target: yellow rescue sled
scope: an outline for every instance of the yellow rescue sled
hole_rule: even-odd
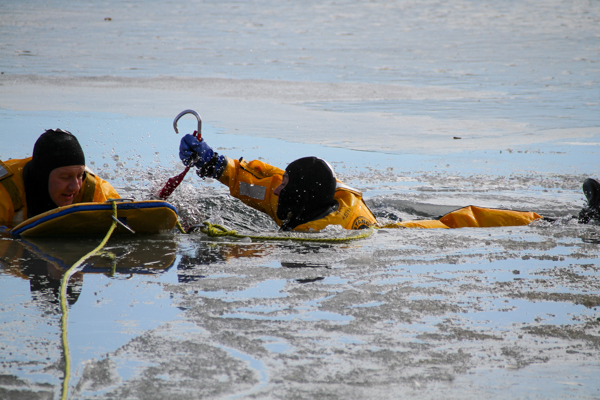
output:
[[[130,233],[147,234],[154,234],[168,232],[174,228],[178,220],[176,207],[166,202],[159,200],[135,201],[120,199],[108,201],[104,203],[79,203],[54,209],[26,220],[10,230],[12,236],[34,237],[63,236],[96,236],[105,235],[113,222],[114,215],[112,201],[116,202],[118,224],[115,230],[116,234]]]

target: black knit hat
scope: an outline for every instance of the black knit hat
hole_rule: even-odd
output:
[[[47,130],[39,137],[34,146],[32,159],[25,167],[24,175],[26,194],[26,198],[28,209],[28,217],[34,216],[54,208],[58,206],[51,199],[48,190],[48,182],[50,174],[54,169],[67,166],[80,165],[85,165],[85,158],[84,153],[76,137],[69,132],[59,129],[54,130]]]
[[[334,197],[336,186],[336,179],[332,167],[325,161],[316,157],[306,157],[293,161],[286,169],[289,180],[287,185],[280,191],[277,213],[277,217],[285,222],[283,228],[291,229],[303,223],[313,220],[327,212],[335,203]]]

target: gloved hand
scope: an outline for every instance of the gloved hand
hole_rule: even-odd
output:
[[[227,158],[213,151],[211,147],[203,140],[199,140],[191,134],[187,134],[182,139],[180,143],[179,155],[185,166],[194,166],[199,169],[197,171],[198,175],[204,178],[207,177],[218,179],[223,173],[227,165]]]
[[[187,134],[181,139],[179,151],[179,156],[185,166],[191,166],[193,162],[194,167],[201,168],[206,163],[210,161],[214,154],[214,152],[204,139],[199,140],[191,134]],[[197,160],[193,159],[197,156]]]

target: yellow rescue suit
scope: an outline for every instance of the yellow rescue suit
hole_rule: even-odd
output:
[[[527,225],[542,217],[534,212],[527,212],[476,207],[477,206],[468,206],[449,213],[445,215],[438,220],[426,220],[406,221],[388,224],[383,226],[385,228],[418,228],[425,229],[440,228],[447,229],[452,228],[483,227],[518,226]]]
[[[23,170],[25,166],[31,159],[31,157],[24,159],[15,159],[4,162],[0,161],[0,225],[11,226],[15,226],[27,219],[27,206],[25,188],[23,177]],[[91,173],[86,167],[86,175],[79,193],[75,197],[73,203],[94,202],[103,202],[111,198],[121,198],[116,191],[109,183]]]
[[[229,187],[231,195],[239,199],[246,204],[269,215],[280,227],[283,223],[277,216],[278,197],[272,193],[282,182],[284,171],[260,161],[256,160],[250,162],[227,159],[227,165],[219,180]],[[295,231],[306,231],[313,230],[318,231],[329,225],[339,225],[346,229],[356,229],[367,228],[377,223],[376,219],[364,202],[361,193],[338,182],[334,198],[339,204],[339,209],[323,218],[302,224],[294,228]]]
[[[486,227],[513,226],[526,225],[542,217],[534,212],[525,212],[484,208],[470,206],[457,210],[445,215],[438,220],[428,220],[406,221],[382,225],[378,223],[375,217],[364,202],[361,192],[346,186],[339,181],[334,198],[339,204],[339,209],[323,218],[297,226],[294,230],[299,231],[320,230],[329,225],[339,225],[346,229],[363,229],[374,225],[386,228],[420,228],[424,229],[439,228]],[[231,195],[239,199],[248,205],[267,214],[281,227],[282,222],[277,216],[278,197],[272,193],[282,182],[284,171],[263,162],[255,160],[250,162],[228,159],[226,168],[218,180],[229,187]]]

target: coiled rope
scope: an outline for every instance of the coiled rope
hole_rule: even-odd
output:
[[[347,237],[325,238],[315,238],[296,236],[279,236],[257,235],[250,235],[238,234],[236,230],[230,230],[218,224],[213,224],[209,222],[205,221],[200,229],[200,231],[211,237],[223,237],[228,236],[240,239],[248,238],[259,241],[286,241],[309,242],[334,243],[341,243],[366,238],[370,236],[374,233],[374,228],[372,228],[355,235]]]
[[[66,400],[68,395],[68,385],[70,377],[70,359],[68,342],[67,337],[67,327],[68,309],[66,297],[66,292],[69,279],[83,263],[86,260],[100,251],[105,245],[112,234],[118,223],[116,202],[112,201],[113,217],[113,221],[106,235],[100,244],[93,250],[82,257],[66,271],[61,280],[60,293],[60,300],[62,315],[61,322],[62,342],[64,353],[65,370],[62,388],[62,400]]]

